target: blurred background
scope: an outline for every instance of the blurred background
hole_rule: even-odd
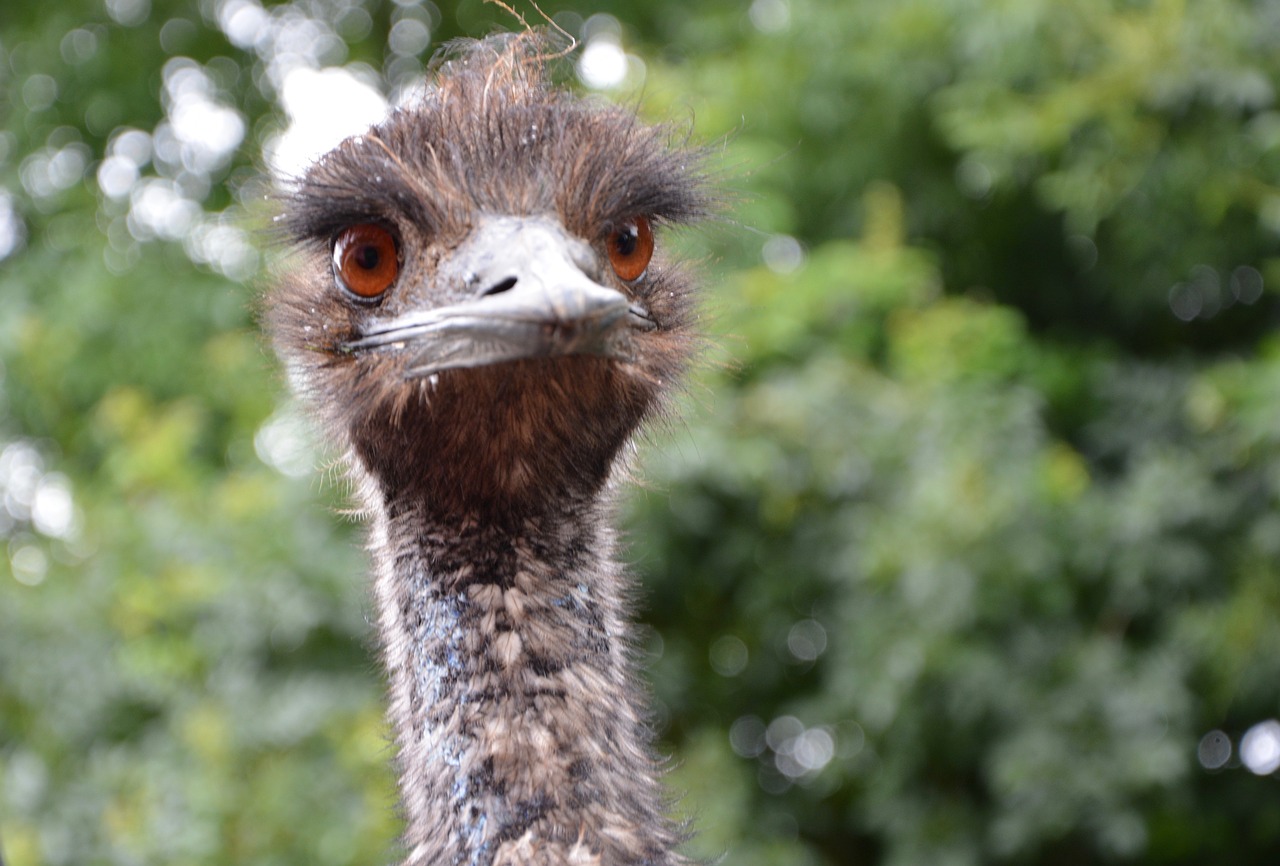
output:
[[[1280,340],[1280,3],[1275,0],[849,0],[545,2],[544,9],[584,44],[562,69],[571,86],[628,104],[707,145],[728,205],[723,220],[666,240],[703,263],[712,357],[690,385],[685,421],[646,439],[642,487],[626,500],[631,560],[644,583],[642,634],[671,781],[702,831],[689,850],[735,864],[1274,864],[1280,840]],[[441,41],[518,24],[494,5],[405,0],[3,0],[0,18],[0,835],[9,864],[369,864],[390,860],[397,830],[379,674],[371,656],[360,530],[339,516],[344,487],[287,396],[251,311],[275,255],[261,243],[265,165],[287,170],[412,92]]]

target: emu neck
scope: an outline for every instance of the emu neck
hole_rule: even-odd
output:
[[[684,862],[671,852],[682,836],[663,815],[664,802],[635,681],[625,614],[625,576],[613,560],[614,537],[595,515],[604,503],[587,500],[500,527],[475,518],[441,519],[413,501],[392,502],[375,518],[376,596],[391,693],[390,715],[399,747],[402,801],[406,820],[407,866],[552,864],[671,864]]]

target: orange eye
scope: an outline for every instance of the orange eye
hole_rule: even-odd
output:
[[[358,224],[344,229],[335,240],[333,250],[333,265],[335,277],[343,287],[358,297],[371,300],[380,297],[397,279],[399,267],[396,243],[390,232],[380,226],[372,224]]]
[[[608,253],[610,262],[617,276],[624,281],[629,282],[639,279],[646,271],[654,250],[654,240],[649,220],[644,217],[637,217],[612,233],[608,239]]]

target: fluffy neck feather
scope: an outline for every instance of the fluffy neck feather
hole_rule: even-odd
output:
[[[407,866],[551,864],[674,864],[686,862],[672,851],[683,836],[663,814],[664,800],[638,693],[626,616],[627,578],[613,560],[614,536],[595,515],[608,510],[603,493],[506,527],[466,518],[451,521],[431,516],[418,501],[393,501],[376,510],[372,533],[378,611],[391,693],[390,715],[400,750],[402,800],[406,818]]]

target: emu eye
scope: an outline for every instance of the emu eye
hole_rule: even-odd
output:
[[[389,231],[375,224],[357,224],[344,229],[335,239],[333,249],[333,266],[335,277],[343,288],[362,299],[373,300],[385,293],[398,277],[399,266],[396,242]]]
[[[645,274],[654,250],[654,240],[649,220],[644,217],[636,217],[613,232],[608,239],[608,254],[611,265],[619,278],[626,282],[633,282]]]

